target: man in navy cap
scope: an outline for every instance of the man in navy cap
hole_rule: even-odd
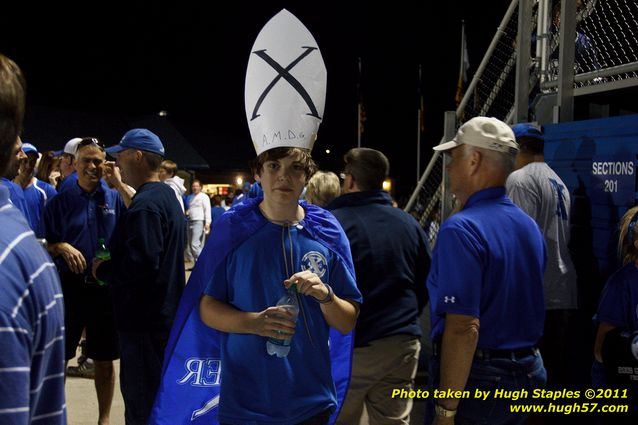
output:
[[[106,262],[95,260],[93,269],[98,279],[110,282],[113,296],[116,324],[120,338],[121,358],[120,382],[125,405],[126,425],[147,423],[156,392],[159,387],[164,351],[176,311],[185,283],[185,273],[183,260],[184,238],[184,223],[182,210],[172,189],[159,180],[159,169],[165,154],[164,148],[158,136],[146,129],[134,129],[127,132],[118,145],[106,149],[109,154],[116,156],[117,171],[112,174],[116,180],[121,172],[121,180],[135,189],[136,193],[127,211],[123,214],[110,244],[111,260]]]
[[[1,423],[20,424],[43,423],[50,425],[66,425],[63,360],[64,354],[64,312],[59,279],[49,256],[35,238],[23,216],[9,200],[9,191],[0,184],[0,271],[0,280],[2,287],[0,294],[0,343],[2,350],[0,357],[0,418]],[[10,168],[21,145],[18,135],[21,131],[25,106],[25,83],[21,70],[12,60],[0,54],[0,175]]]
[[[568,248],[570,232],[570,194],[562,180],[544,161],[544,137],[542,131],[531,123],[516,124],[512,129],[520,147],[516,160],[515,171],[508,177],[506,185],[508,197],[536,221],[544,235],[548,251],[547,265],[544,275],[544,295],[546,312],[543,338],[540,345],[548,375],[548,384],[555,387],[563,387],[568,383],[565,374],[568,368],[567,359],[567,340],[569,324],[573,321],[577,307],[577,282],[575,269]]]

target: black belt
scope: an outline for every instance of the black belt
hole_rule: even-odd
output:
[[[490,349],[483,349],[477,348],[475,354],[475,358],[483,360],[488,360],[491,358],[508,358],[513,360],[515,359],[538,354],[538,348],[534,347],[524,347],[526,348],[512,349],[514,350]]]
[[[538,354],[538,347],[527,347],[509,350],[505,349],[495,349],[477,348],[475,351],[474,357],[481,360],[488,360],[492,358],[501,358],[514,359]],[[440,357],[441,351],[441,342],[434,341],[432,345],[433,347],[433,357]]]

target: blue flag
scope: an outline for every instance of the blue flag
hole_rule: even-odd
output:
[[[221,375],[220,333],[204,324],[199,317],[199,301],[217,266],[224,261],[229,253],[267,223],[256,207],[263,199],[259,197],[246,200],[222,216],[199,258],[183,294],[166,349],[162,380],[149,421],[150,425],[177,425],[181,424],[198,425],[218,425],[217,416]],[[338,255],[354,277],[354,270],[348,241],[333,215],[318,207],[301,202],[305,211],[304,228],[311,237]],[[330,329],[330,351],[333,379],[336,387],[338,407],[331,418],[331,424],[335,421],[345,398],[350,379],[354,334],[342,335],[334,329]]]

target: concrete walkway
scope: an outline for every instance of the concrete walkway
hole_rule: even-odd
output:
[[[93,379],[89,379],[76,377],[68,377],[65,384],[68,425],[93,425],[98,423],[98,409],[97,398]],[[124,414],[124,405],[119,386],[119,361],[115,361],[116,378],[115,389],[113,402],[111,410],[111,418],[110,425],[125,425]],[[68,363],[74,367],[77,363],[75,358]]]
[[[68,425],[90,425],[97,424],[98,418],[98,409],[97,398],[95,389],[94,380],[90,379],[74,377],[68,377],[65,385]],[[124,414],[124,404],[120,390],[119,377],[119,361],[115,361],[115,366],[116,382],[110,418],[110,425],[125,425]],[[68,362],[70,366],[77,366],[77,357]],[[189,278],[191,273],[186,271],[186,282]],[[193,263],[186,263],[185,267],[192,267]]]

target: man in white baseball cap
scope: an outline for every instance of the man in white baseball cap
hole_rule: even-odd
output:
[[[441,144],[433,148],[436,151],[447,151],[463,144],[469,145],[505,153],[516,154],[519,149],[513,132],[509,126],[503,122],[493,117],[475,117],[462,125],[459,129],[455,137],[450,141]]]
[[[77,181],[77,175],[75,172],[75,168],[74,164],[76,151],[78,144],[84,139],[77,137],[69,140],[65,145],[64,149],[53,152],[55,157],[61,156],[59,164],[60,178],[57,189],[61,191],[73,184]]]
[[[433,148],[450,155],[446,168],[449,174],[450,189],[463,208],[441,224],[427,283],[431,304],[433,355],[431,360],[432,388],[446,392],[472,388],[486,390],[498,379],[500,388],[512,390],[544,388],[546,374],[537,344],[542,334],[544,317],[543,276],[546,254],[544,239],[536,223],[505,195],[505,182],[513,167],[518,148],[514,134],[508,125],[496,118],[476,117],[462,125],[453,140]],[[452,424],[458,412],[458,423],[491,423],[494,416],[504,418],[501,423],[525,423],[525,416],[511,413],[509,409],[513,400],[497,400],[492,404],[476,399],[466,399],[459,405],[459,398],[439,398],[430,402],[429,415],[435,414],[435,425]]]
[[[513,170],[515,157],[519,149],[514,134],[509,126],[496,118],[486,117],[475,117],[462,125],[452,140],[434,147],[435,151],[442,151],[450,155],[451,159],[446,166],[449,172],[450,190],[455,196],[458,202],[463,205],[470,195],[484,187],[487,177],[496,187],[502,178],[503,186],[507,177]],[[473,173],[474,177],[479,170],[481,178],[468,181],[469,173]],[[476,167],[485,164],[495,165],[501,164],[501,167]],[[473,161],[469,161],[473,157]]]

